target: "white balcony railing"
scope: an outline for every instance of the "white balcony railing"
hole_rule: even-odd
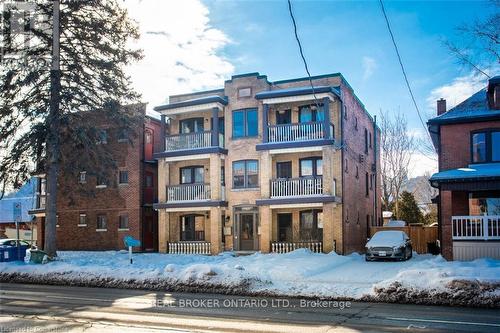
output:
[[[307,241],[303,242],[271,242],[271,251],[274,253],[287,253],[301,248],[305,248],[309,249],[313,252],[318,253],[322,252],[322,241]]]
[[[500,240],[500,216],[452,216],[452,235],[454,240]]]
[[[181,242],[168,243],[168,252],[171,254],[202,254],[209,255],[211,252],[211,243],[204,241],[179,241]]]
[[[326,139],[324,133],[324,122],[309,122],[307,123],[297,123],[289,124],[269,125],[268,128],[268,142],[282,142],[303,141],[323,139]],[[330,137],[333,138],[333,126],[334,125],[330,124]]]
[[[322,177],[319,176],[315,177],[292,178],[288,179],[275,179],[271,181],[271,198],[282,197],[304,196],[317,195],[323,195],[323,184]]]
[[[181,184],[183,185],[169,186],[167,188],[167,202],[174,202],[197,201],[211,200],[211,193],[209,184]]]
[[[212,131],[202,131],[204,132],[199,132],[183,134],[173,135],[168,136],[165,138],[166,142],[166,151],[171,151],[188,149],[207,148],[212,146]],[[222,140],[219,144],[223,144],[223,135]]]

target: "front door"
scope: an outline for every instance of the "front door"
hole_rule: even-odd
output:
[[[245,207],[245,208],[236,210],[235,213],[236,228],[235,233],[235,250],[244,251],[258,251],[258,214],[256,208],[252,207]]]
[[[143,224],[143,231],[142,235],[143,251],[153,251],[157,250],[157,241],[158,237],[157,232],[157,213],[147,206],[145,209],[144,207]]]
[[[280,213],[277,215],[278,221],[278,241],[281,242],[291,242],[292,240],[292,214],[290,213]]]

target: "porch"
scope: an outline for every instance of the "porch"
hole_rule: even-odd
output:
[[[214,147],[224,148],[224,135],[210,130],[191,133],[185,133],[167,136],[165,139],[165,152],[171,152],[180,150],[195,149],[200,149]],[[218,140],[214,140],[214,136],[218,136]]]

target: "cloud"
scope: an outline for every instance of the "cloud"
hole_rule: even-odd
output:
[[[365,81],[370,78],[376,69],[377,68],[377,64],[374,58],[366,56],[365,55],[362,59],[362,66],[364,71],[363,74],[363,80]]]
[[[198,0],[169,1],[159,0],[126,0],[125,4],[132,19],[136,20],[139,25],[141,37],[137,43],[133,43],[130,47],[141,48],[144,52],[144,59],[128,68],[128,73],[131,77],[135,88],[142,94],[142,100],[148,103],[148,111],[158,105],[166,103],[169,95],[222,87],[224,81],[234,70],[234,66],[221,55],[222,48],[231,42],[228,36],[222,31],[210,25],[208,8]]]
[[[482,75],[478,75],[472,72],[471,74],[455,78],[452,82],[433,89],[427,99],[428,108],[435,110],[436,108],[436,101],[443,97],[447,102],[447,108],[449,109],[455,106],[486,86],[487,79]]]

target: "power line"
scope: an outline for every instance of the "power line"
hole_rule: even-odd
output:
[[[402,59],[393,34],[387,15],[384,7],[383,0],[379,0],[381,7],[391,39],[395,49],[397,56],[406,84],[407,88],[409,92],[418,116],[427,136],[432,140],[428,131],[427,127],[426,127],[422,117],[417,103],[412,90],[403,64]]]
[[[300,55],[302,59],[309,81],[316,104],[316,105],[319,110],[319,103],[316,96],[314,87],[308,65],[304,55],[302,45],[299,36],[298,36],[296,20],[295,19],[292,8],[291,0],[287,0],[288,2],[288,8],[291,19],[293,24],[294,30],[294,35],[298,45],[299,49]]]

